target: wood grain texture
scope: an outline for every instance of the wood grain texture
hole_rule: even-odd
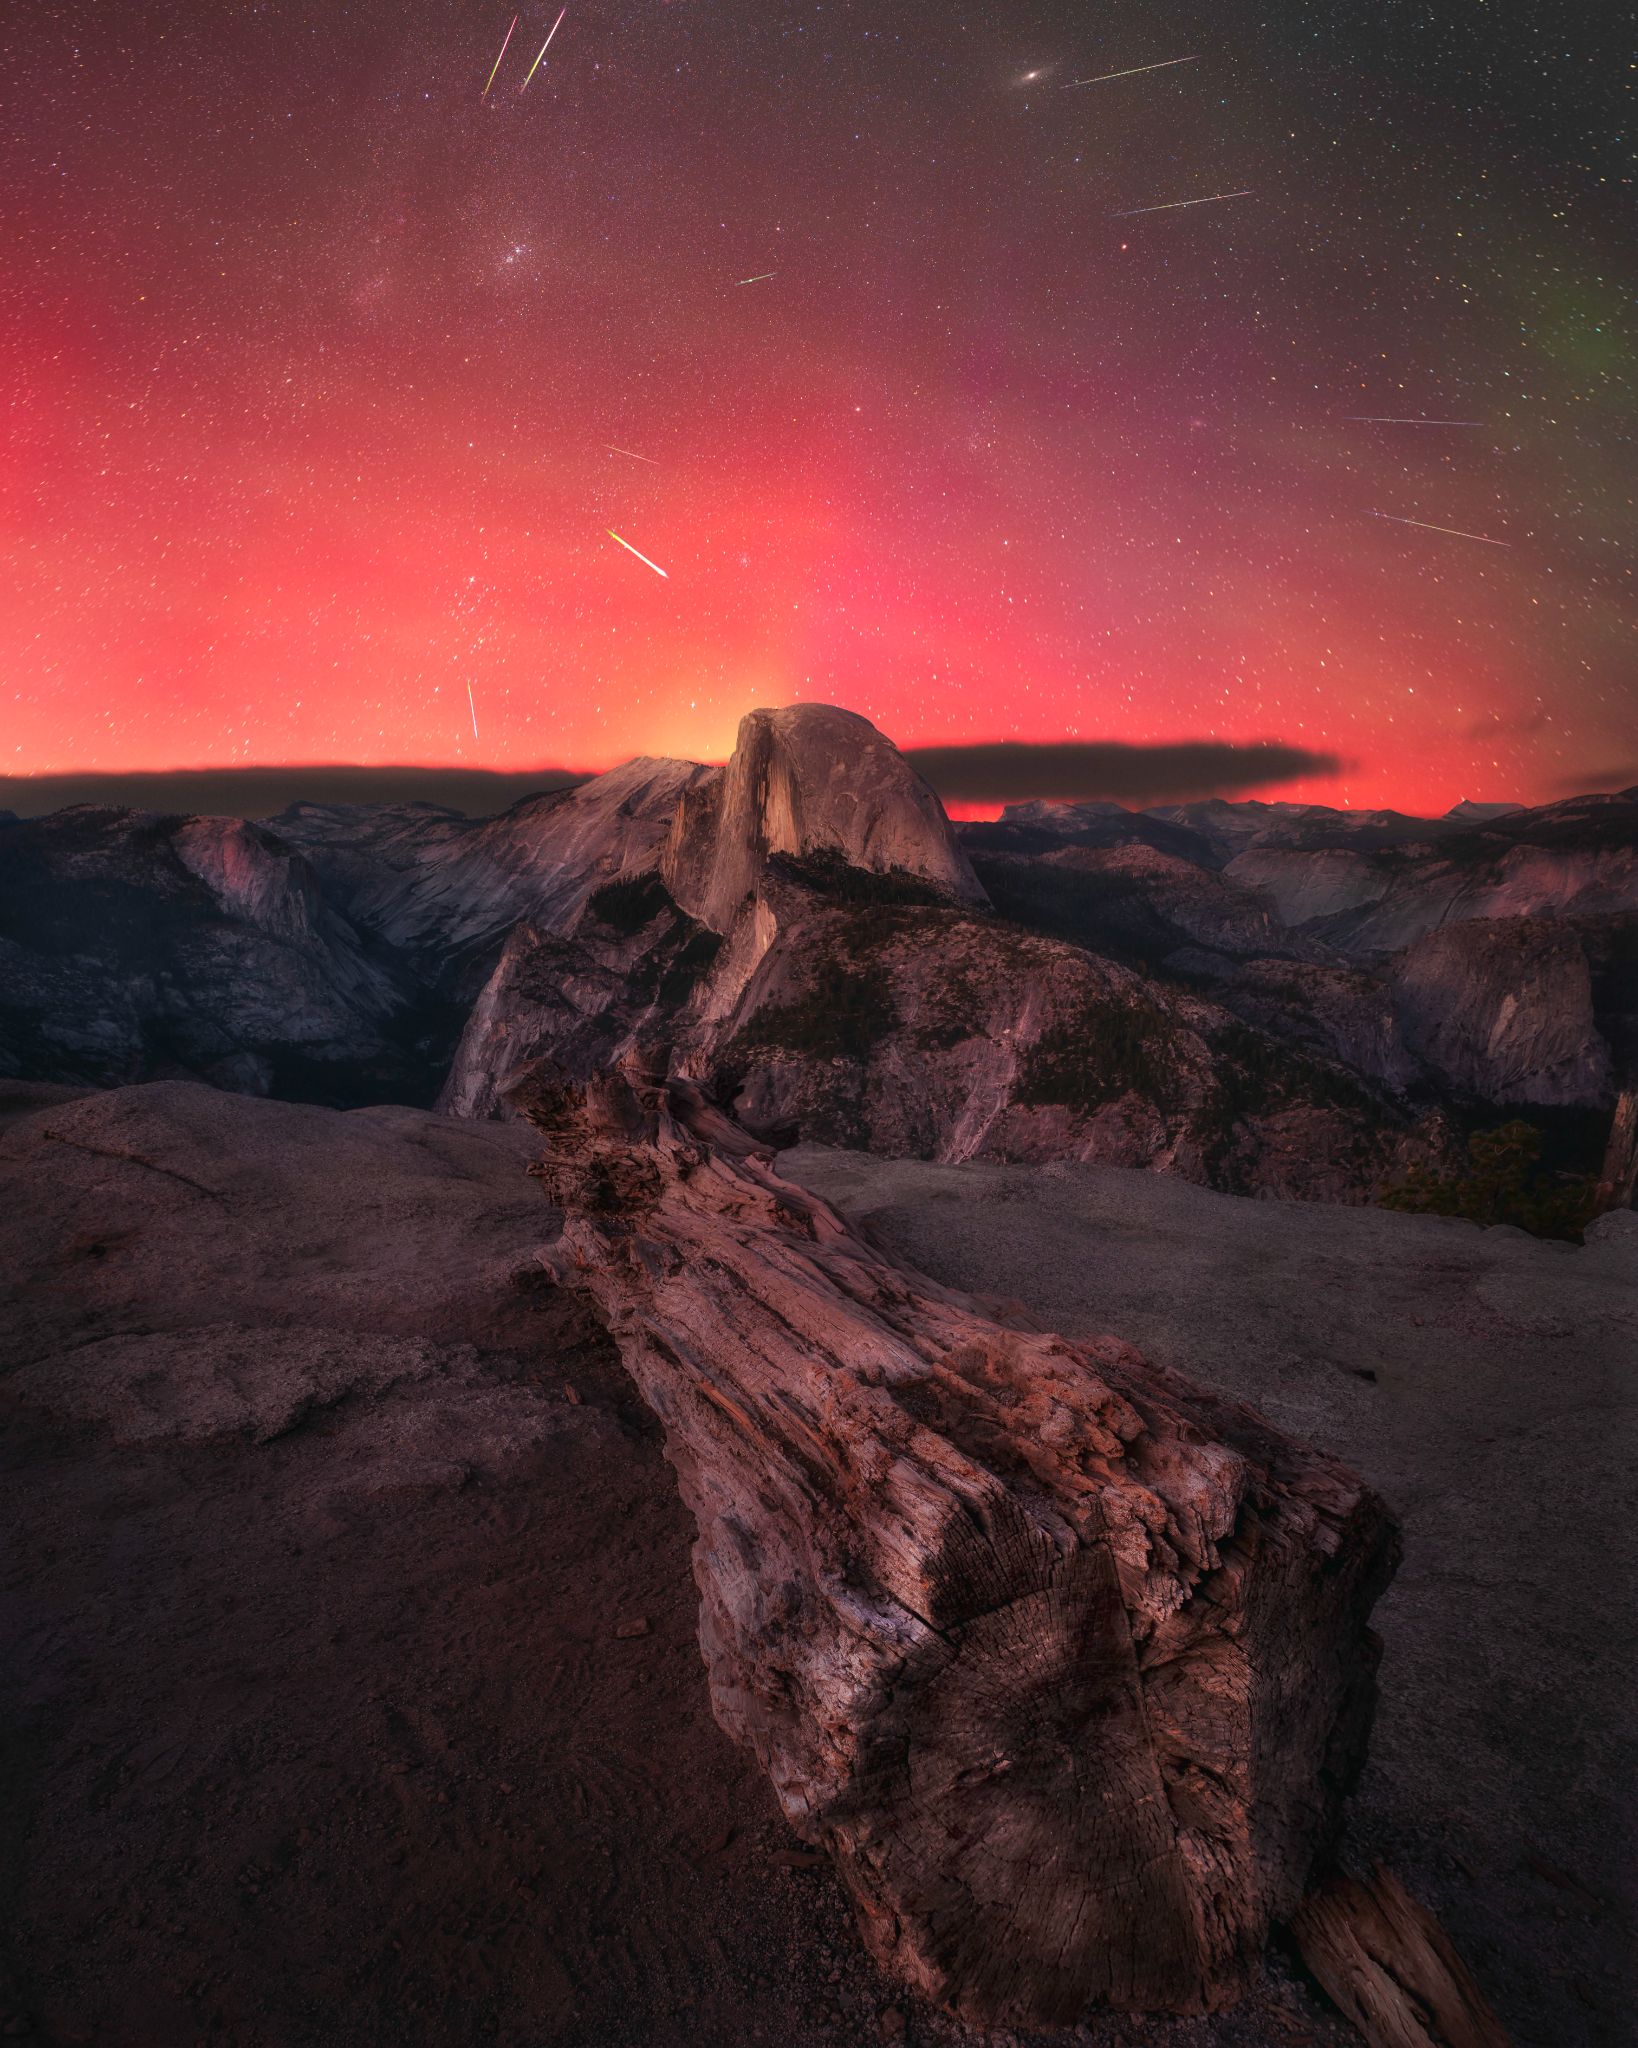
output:
[[[1319,1887],[1293,1918],[1292,1930],[1306,1965],[1371,2048],[1508,2048],[1507,2038],[1475,1982],[1434,1917],[1407,1893],[1395,1876],[1379,1864],[1366,1882],[1338,1874]]]
[[[695,1526],[701,1639],[718,1721],[758,1756],[797,1832],[833,1853],[875,1955],[921,1993],[973,2018],[1013,2023],[1070,2021],[1092,2005],[1197,2012],[1232,2000],[1263,1947],[1270,1922],[1295,1910],[1364,1752],[1378,1650],[1365,1620],[1397,1560],[1397,1530],[1379,1500],[1336,1462],[1286,1440],[1255,1414],[1155,1369],[1114,1338],[1069,1343],[1005,1304],[976,1301],[893,1264],[823,1202],[774,1173],[768,1153],[687,1085],[609,1074],[578,1090],[537,1071],[513,1097],[549,1140],[536,1172],[564,1222],[543,1260],[562,1283],[589,1295],[655,1415]]]
[[[1600,1213],[1632,1205],[1638,1181],[1638,1087],[1626,1087],[1618,1094],[1599,1180],[1597,1206]]]

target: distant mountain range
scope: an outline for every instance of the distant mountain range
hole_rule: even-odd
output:
[[[347,1106],[390,1099],[492,1116],[529,1063],[545,1057],[582,1074],[634,1050],[707,1083],[758,1128],[930,1157],[1097,1158],[1170,1170],[1225,1188],[1354,1199],[1409,1163],[1444,1158],[1463,1124],[1523,1108],[1587,1146],[1638,1063],[1638,790],[1528,809],[1465,802],[1437,821],[1312,805],[1211,800],[1132,811],[1108,803],[1010,805],[997,822],[951,826],[931,789],[867,721],[829,706],[751,713],[726,767],[647,759],[476,819],[431,803],[298,803],[262,822],[77,806],[0,828],[0,1074],[103,1085],[187,1075],[235,1089]]]

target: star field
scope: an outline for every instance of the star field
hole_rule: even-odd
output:
[[[0,764],[9,774],[286,760],[604,766],[641,751],[720,758],[751,705],[820,697],[865,712],[897,741],[1275,739],[1341,756],[1346,770],[1273,793],[1437,810],[1464,796],[1529,801],[1638,778],[1633,636],[1633,254],[1626,51],[1602,10],[1491,4],[974,6],[760,0],[571,0],[545,58],[519,89],[559,10],[477,0],[142,0],[103,9],[32,0],[2,30],[12,257],[0,282],[0,346],[13,422],[0,513]]]

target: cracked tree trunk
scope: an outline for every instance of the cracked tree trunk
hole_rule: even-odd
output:
[[[1631,1206],[1638,1181],[1638,1087],[1626,1087],[1618,1095],[1597,1190],[1597,1213]]]
[[[1371,2048],[1508,2048],[1507,2038],[1478,1986],[1433,1915],[1410,1896],[1394,1874],[1379,1865],[1365,1882],[1336,1873],[1308,1899],[1293,1919],[1292,1930],[1306,1965]]]
[[[818,1199],[775,1175],[769,1154],[683,1082],[660,1088],[611,1074],[578,1091],[536,1074],[513,1097],[550,1141],[536,1171],[565,1220],[543,1263],[594,1302],[652,1410],[695,1522],[701,1638],[717,1719],[758,1756],[797,1832],[831,1850],[877,1958],[925,1995],[977,2020],[1066,2023],[1092,2005],[1189,2012],[1221,2006],[1239,1992],[1274,1920],[1296,1908],[1364,1751],[1378,1650],[1365,1619],[1398,1558],[1392,1518],[1357,1478],[1238,1407],[1154,1368],[1116,1339],[1066,1342],[1006,1305],[978,1302],[891,1263]]]

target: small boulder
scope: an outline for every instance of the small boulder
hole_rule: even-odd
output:
[[[1604,1246],[1617,1245],[1634,1252],[1638,1252],[1638,1209],[1626,1208],[1610,1211],[1594,1219],[1584,1230],[1585,1244]]]

